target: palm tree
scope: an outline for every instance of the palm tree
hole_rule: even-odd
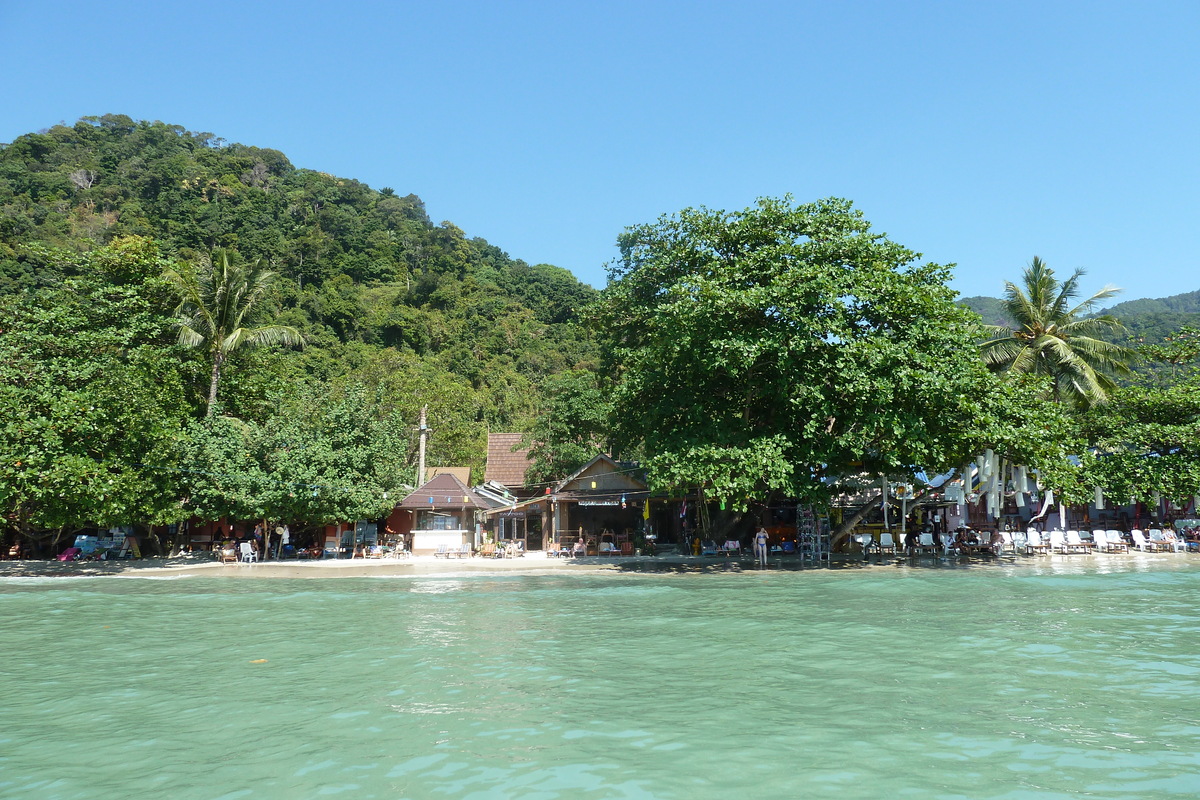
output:
[[[268,310],[264,304],[275,281],[276,273],[261,268],[260,264],[232,265],[225,250],[217,250],[212,258],[204,257],[196,269],[168,270],[164,275],[173,285],[180,299],[175,324],[179,329],[178,343],[189,348],[208,347],[212,367],[206,416],[213,414],[222,367],[228,355],[242,347],[258,345],[303,345],[302,335],[294,327],[271,324],[257,324]]]
[[[1137,357],[1134,351],[1100,338],[1121,331],[1123,327],[1117,318],[1107,314],[1088,316],[1097,304],[1118,294],[1121,290],[1108,285],[1081,303],[1072,306],[1084,270],[1078,268],[1068,280],[1060,282],[1040,258],[1035,256],[1023,274],[1023,288],[1006,281],[1004,307],[1015,324],[1012,329],[1001,326],[984,326],[990,338],[981,345],[983,359],[994,370],[1048,376],[1051,380],[1054,399],[1086,407],[1105,402],[1116,385],[1114,376],[1130,373],[1129,364]]]

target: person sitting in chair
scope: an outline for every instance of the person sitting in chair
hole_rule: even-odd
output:
[[[584,538],[580,537],[575,543],[572,550],[572,555],[577,557],[586,555],[586,544]]]

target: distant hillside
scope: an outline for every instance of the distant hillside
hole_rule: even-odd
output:
[[[1130,316],[1145,314],[1180,313],[1200,313],[1200,290],[1161,298],[1150,298],[1131,300],[1119,303],[1105,310],[1105,313],[1110,313],[1122,318]]]
[[[272,356],[280,380],[301,383],[353,380],[376,384],[412,375],[436,389],[403,396],[404,408],[437,401],[433,463],[481,465],[488,429],[524,431],[537,415],[543,383],[561,371],[594,369],[598,351],[578,316],[597,294],[560,266],[527,264],[448,222],[433,223],[419,197],[308,169],[298,169],[278,150],[227,142],[209,133],[108,113],[21,136],[0,148],[0,297],[50,291],[70,278],[71,260],[60,253],[85,253],[123,236],[149,237],[169,260],[194,263],[222,247],[236,260],[267,262],[282,278],[278,300],[281,322],[300,329],[308,346]],[[235,414],[253,414],[249,407],[238,407],[238,379],[251,380],[248,370],[229,377],[228,400]]]
[[[1127,334],[1120,340],[1124,343],[1158,343],[1184,325],[1200,326],[1200,290],[1161,298],[1150,298],[1125,301],[1096,313],[1109,313],[1119,318],[1127,329]],[[962,298],[957,302],[977,312],[986,324],[999,325],[1011,325],[1001,299],[984,296]]]
[[[1011,325],[1011,321],[1008,316],[1000,299],[986,296],[971,297],[961,298],[957,301],[959,305],[965,306],[979,314],[985,324],[1003,326]]]

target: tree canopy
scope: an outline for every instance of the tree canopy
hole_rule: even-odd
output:
[[[918,261],[919,255],[875,232],[849,201],[834,199],[798,205],[789,197],[763,200],[739,213],[696,208],[630,228],[620,238],[621,258],[610,267],[610,284],[601,297],[598,316],[615,383],[614,428],[623,447],[643,451],[652,482],[659,487],[702,486],[713,496],[740,504],[775,493],[814,499],[827,497],[829,479],[859,471],[881,474],[911,474],[916,465],[933,468],[957,463],[981,412],[977,397],[991,382],[972,346],[977,317],[955,303],[946,267]]]
[[[0,149],[0,405],[5,411],[0,449],[0,523],[33,533],[105,525],[173,521],[187,514],[294,513],[316,521],[343,514],[376,514],[383,496],[414,480],[412,428],[421,405],[430,405],[429,463],[470,467],[481,476],[488,430],[527,430],[538,412],[543,387],[560,372],[595,369],[599,350],[578,316],[597,293],[559,266],[526,263],[448,222],[431,222],[421,198],[294,166],[277,150],[226,142],[212,134],[106,114],[22,136]],[[186,344],[237,345],[266,325],[300,334],[304,350],[182,348],[170,324],[181,293]],[[251,307],[217,304],[221,284],[251,286],[255,269],[278,276],[271,287],[241,294],[273,313],[257,320]],[[331,431],[332,398],[346,398],[346,423],[388,446],[351,446]],[[280,437],[297,442],[301,421],[324,433],[304,451],[314,458],[290,463]],[[282,498],[270,488],[293,483],[330,488]],[[217,384],[221,418],[202,422]]]

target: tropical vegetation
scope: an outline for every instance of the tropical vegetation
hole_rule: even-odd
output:
[[[1004,309],[1015,323],[1013,327],[989,326],[985,329],[989,337],[982,345],[983,359],[993,368],[1002,371],[1047,376],[1052,398],[1083,407],[1106,402],[1117,384],[1115,377],[1130,374],[1129,366],[1136,356],[1135,352],[1109,340],[1121,327],[1119,320],[1110,314],[1091,314],[1099,303],[1116,295],[1121,290],[1107,286],[1077,304],[1079,283],[1085,271],[1078,269],[1065,281],[1058,280],[1053,271],[1036,255],[1023,274],[1022,286],[1006,281]]]
[[[949,271],[877,232],[848,200],[764,199],[743,211],[689,209],[626,229],[605,290],[598,293],[558,266],[526,264],[447,222],[433,224],[419,198],[292,166],[283,154],[156,122],[104,115],[30,134],[0,148],[0,525],[49,552],[82,527],[136,524],[157,529],[189,519],[290,520],[309,525],[382,516],[415,481],[416,416],[429,406],[431,464],[469,466],[481,477],[488,431],[525,431],[535,459],[530,481],[560,479],[603,449],[642,463],[654,488],[674,495],[698,492],[734,513],[779,496],[822,505],[853,480],[919,482],[923,472],[947,470],[988,449],[1037,470],[1044,486],[1077,502],[1102,485],[1119,494],[1200,494],[1198,339],[1187,303],[1154,307],[1155,327],[1137,328],[1136,316],[1123,315],[1127,333],[1098,308],[1111,289],[1077,302],[1081,271],[1062,282],[1037,258],[982,322],[947,285]],[[1134,344],[1149,372],[1128,373]]]
[[[191,516],[266,515],[318,523],[376,515],[415,478],[413,430],[420,407],[428,404],[433,435],[429,442],[429,463],[470,467],[481,477],[488,432],[530,430],[547,383],[570,370],[595,370],[599,349],[578,316],[596,293],[559,266],[524,263],[447,222],[434,225],[419,198],[294,166],[278,151],[237,144],[172,125],[106,114],[22,136],[0,151],[0,522],[29,539],[51,540],[88,526],[169,524]]]

